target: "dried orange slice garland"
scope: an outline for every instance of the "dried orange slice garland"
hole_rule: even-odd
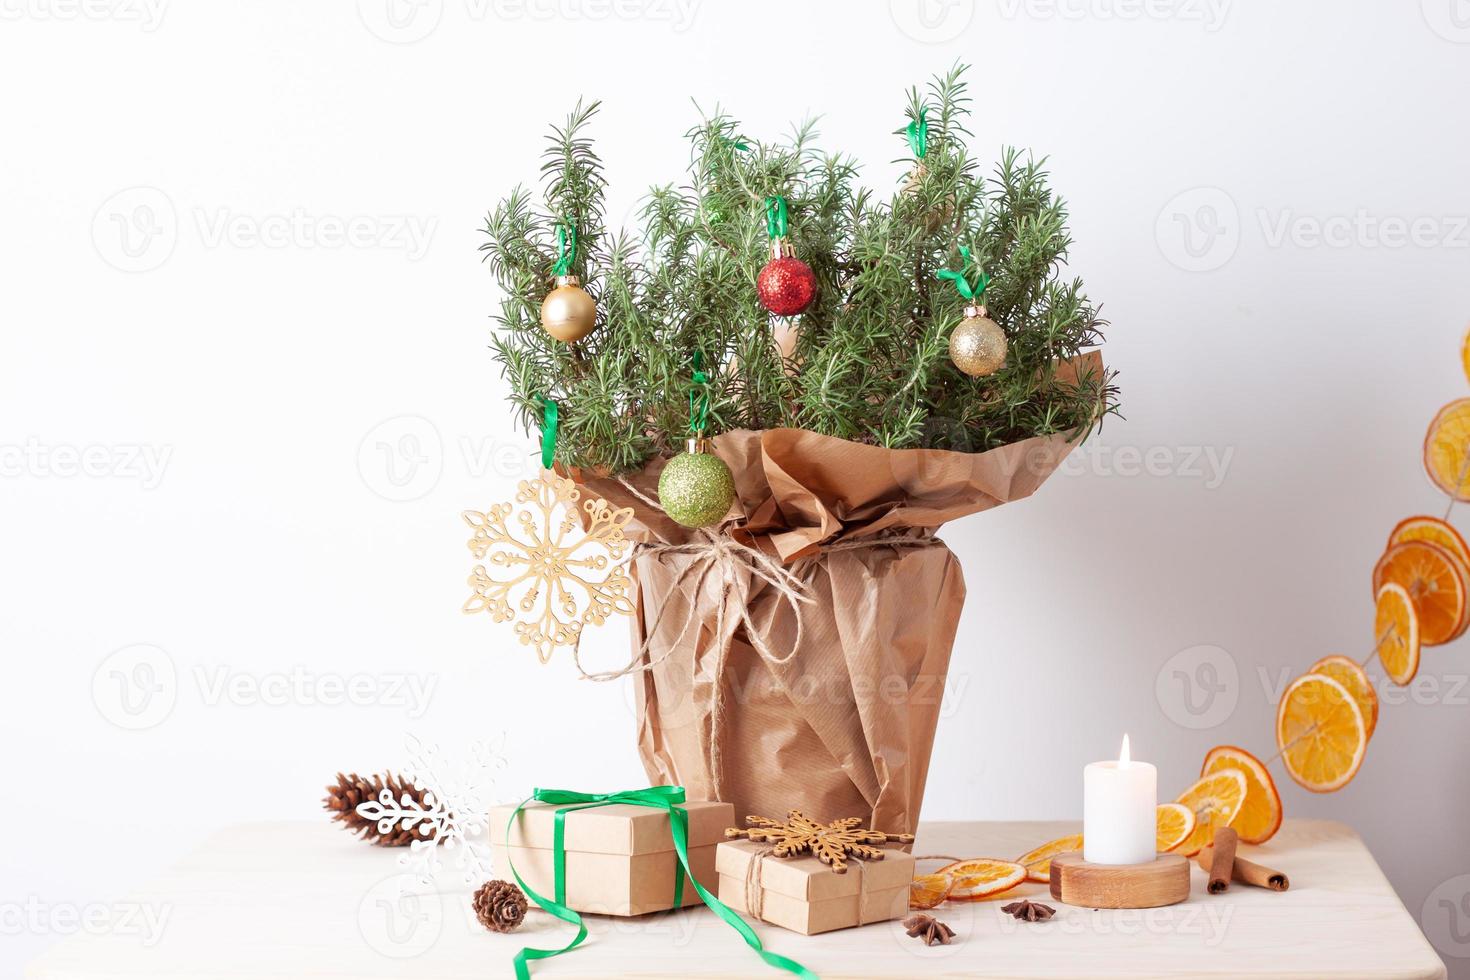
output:
[[[1419,514],[1398,522],[1373,573],[1375,655],[1390,680],[1403,687],[1417,675],[1422,645],[1440,645],[1462,636],[1470,626],[1470,546],[1449,521]],[[1380,701],[1363,663],[1335,654],[1321,659],[1286,688],[1279,702],[1276,723],[1277,755],[1293,780],[1314,793],[1332,792],[1345,786],[1359,770],[1378,720]],[[1245,844],[1264,844],[1278,831],[1282,821],[1282,802],[1266,763],[1242,748],[1223,744],[1207,752],[1198,781],[1172,803],[1161,804],[1157,812],[1157,849],[1193,856],[1210,843],[1219,827],[1232,826]],[[931,908],[950,897],[969,901],[998,894],[1023,881],[1047,882],[1053,856],[1082,849],[1083,835],[1072,835],[1044,843],[1013,862],[979,859],[952,864],[938,874],[916,877],[911,892],[916,907]],[[1424,441],[1423,460],[1428,478],[1454,502],[1470,502],[1470,397],[1446,403],[1433,420]],[[1470,333],[1468,329],[1461,346],[1462,367],[1470,382]]]

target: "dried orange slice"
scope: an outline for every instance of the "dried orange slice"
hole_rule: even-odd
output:
[[[1296,679],[1284,692],[1278,708],[1277,741],[1285,767],[1294,780],[1308,790],[1321,793],[1335,791],[1351,780],[1361,765],[1367,746],[1366,726],[1357,702],[1343,685],[1330,677],[1309,673]]]
[[[1231,768],[1212,773],[1203,777],[1177,798],[1177,802],[1191,810],[1195,817],[1195,827],[1176,851],[1187,856],[1192,856],[1211,843],[1217,828],[1231,825],[1244,803],[1247,790],[1246,776],[1237,769]]]
[[[1385,583],[1396,583],[1409,593],[1418,620],[1420,644],[1435,645],[1446,642],[1462,632],[1467,613],[1466,580],[1470,576],[1450,550],[1427,541],[1418,540],[1399,543],[1386,550],[1374,570],[1373,585],[1375,596]]]
[[[1050,869],[1051,859],[1058,854],[1083,850],[1083,838],[1080,833],[1063,837],[1047,842],[1017,858],[1016,862],[1026,867],[1028,881],[1045,883],[1050,881]]]
[[[1445,548],[1457,556],[1464,563],[1470,566],[1470,548],[1457,529],[1442,519],[1426,515],[1416,515],[1400,521],[1391,532],[1387,547],[1409,540],[1424,540]]]
[[[1020,863],[989,858],[974,858],[953,863],[940,869],[939,874],[949,875],[954,882],[948,897],[954,901],[975,901],[1005,892],[1026,879],[1027,868]]]
[[[1350,658],[1339,655],[1332,655],[1321,659],[1309,668],[1308,673],[1319,673],[1337,680],[1345,688],[1358,704],[1364,718],[1367,737],[1371,738],[1376,726],[1379,708],[1379,702],[1371,680],[1362,666]]]
[[[1246,781],[1246,798],[1231,826],[1245,843],[1260,844],[1270,839],[1280,827],[1283,814],[1281,801],[1273,779],[1264,763],[1247,750],[1232,745],[1222,745],[1211,749],[1205,758],[1201,771],[1202,776],[1231,768],[1242,773]]]
[[[917,876],[911,881],[909,907],[915,909],[928,910],[936,907],[948,897],[954,880],[948,874],[936,873]]]
[[[1442,407],[1429,427],[1424,444],[1424,463],[1430,479],[1443,491],[1458,500],[1470,500],[1470,397],[1451,402]]]
[[[1461,357],[1462,361],[1462,368],[1468,380],[1470,380],[1470,329],[1468,329],[1462,341]]]
[[[1194,812],[1188,807],[1178,803],[1166,803],[1157,805],[1156,814],[1156,850],[1162,854],[1175,850],[1192,834],[1196,823]]]
[[[1420,647],[1417,615],[1407,590],[1397,584],[1387,583],[1378,593],[1375,615],[1375,635],[1379,660],[1390,680],[1401,686],[1409,684],[1417,674],[1420,658]]]

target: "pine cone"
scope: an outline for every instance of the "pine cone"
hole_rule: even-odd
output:
[[[488,930],[499,933],[508,933],[520,926],[528,910],[528,902],[524,893],[515,884],[499,880],[487,881],[478,889],[473,898],[473,906],[479,920]]]
[[[324,808],[334,814],[333,819],[344,824],[348,830],[357,834],[362,839],[380,846],[393,847],[406,846],[416,840],[429,840],[425,824],[421,823],[413,830],[405,830],[395,825],[388,834],[380,834],[376,821],[365,818],[356,812],[357,806],[364,802],[377,799],[385,788],[391,791],[395,801],[406,795],[411,799],[422,803],[424,794],[416,785],[388,772],[386,776],[374,775],[369,781],[354,773],[348,777],[338,772],[336,783],[326,787],[327,795],[323,800]]]

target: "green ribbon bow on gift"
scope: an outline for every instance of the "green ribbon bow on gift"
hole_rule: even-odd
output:
[[[814,973],[793,960],[765,950],[754,930],[737,914],[703,887],[693,875],[688,856],[688,815],[681,805],[686,801],[685,788],[677,786],[657,786],[646,789],[604,794],[594,794],[552,789],[536,789],[531,797],[518,806],[507,825],[506,840],[509,845],[511,828],[524,808],[534,801],[561,806],[555,813],[553,841],[553,867],[555,898],[550,900],[538,894],[523,881],[510,861],[511,872],[522,890],[545,911],[577,928],[578,932],[571,942],[559,949],[523,948],[513,960],[517,980],[530,980],[529,961],[555,956],[571,950],[583,942],[589,932],[580,914],[566,906],[565,855],[565,821],[567,813],[613,804],[629,804],[662,809],[668,813],[673,841],[682,871],[677,868],[673,910],[681,908],[683,879],[685,874],[705,904],[740,934],[749,946],[769,964],[806,980],[819,980]]]

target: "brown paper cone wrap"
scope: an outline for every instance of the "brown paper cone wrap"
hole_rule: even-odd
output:
[[[682,784],[692,798],[733,802],[736,813],[781,816],[794,807],[821,821],[860,815],[888,833],[912,833],[917,826],[950,657],[966,593],[960,563],[934,532],[945,522],[1031,495],[1073,449],[1072,434],[1033,438],[978,454],[931,450],[890,450],[794,429],[728,431],[714,439],[714,449],[732,469],[738,498],[720,532],[778,559],[805,584],[800,647],[786,664],[772,664],[755,651],[735,606],[743,606],[778,659],[791,654],[798,632],[792,605],[740,565],[732,582],[707,574],[697,596],[697,554],[641,551],[632,566],[637,608],[632,630],[633,649],[658,666],[632,676],[637,692],[640,754],[652,784]],[[636,541],[674,545],[700,541],[700,534],[683,528],[641,500],[618,479],[582,474],[573,475],[615,506],[635,509],[626,536]],[[665,460],[660,458],[623,479],[652,501]],[[848,545],[900,538],[898,543],[848,549]],[[714,635],[722,601],[726,606],[721,637]]]

